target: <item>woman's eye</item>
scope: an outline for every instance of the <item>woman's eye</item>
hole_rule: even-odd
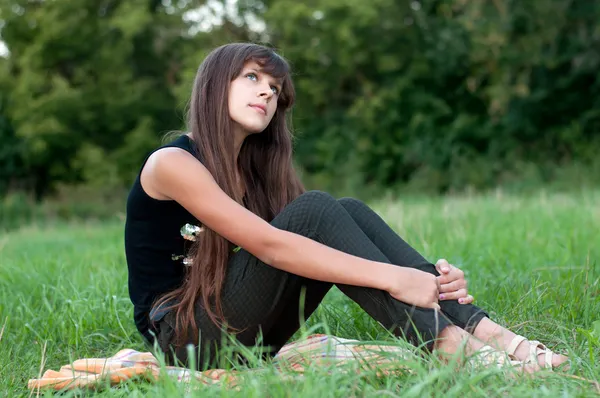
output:
[[[245,76],[251,80],[257,80],[257,75],[253,73],[249,73]]]
[[[274,94],[278,94],[279,93],[279,89],[275,86],[271,86],[271,88]]]

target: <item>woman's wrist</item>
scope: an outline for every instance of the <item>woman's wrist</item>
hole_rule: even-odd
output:
[[[378,262],[377,264],[376,271],[371,275],[375,277],[375,287],[378,289],[389,292],[393,290],[397,289],[397,285],[399,280],[399,274],[402,273],[403,267],[391,264]]]

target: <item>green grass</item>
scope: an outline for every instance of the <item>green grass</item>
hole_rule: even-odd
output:
[[[438,199],[408,199],[401,201],[384,201],[371,204],[397,232],[433,261],[443,256],[464,270],[477,305],[484,307],[496,321],[522,334],[541,340],[554,349],[568,353],[574,362],[570,374],[600,381],[600,334],[592,332],[594,321],[600,320],[600,191],[569,194],[538,194],[526,197],[504,196],[500,194]],[[4,327],[0,342],[0,396],[28,396],[27,380],[39,376],[41,369],[56,369],[74,359],[85,357],[108,357],[123,347],[145,350],[132,322],[132,311],[127,292],[127,276],[122,240],[122,220],[101,224],[29,226],[0,235],[0,328]],[[595,389],[588,383],[555,373],[533,378],[513,377],[495,370],[457,371],[430,357],[410,363],[414,374],[380,378],[370,371],[359,376],[339,369],[311,369],[301,381],[284,381],[271,370],[260,376],[249,376],[239,392],[215,386],[202,388],[197,396],[402,396],[411,397],[516,396],[520,397],[595,396]],[[387,333],[337,290],[333,290],[309,323],[313,331],[326,331],[342,337],[391,341]],[[65,397],[97,394],[103,396],[185,396],[186,390],[167,379],[156,384],[132,382],[97,392],[75,391],[60,395]]]

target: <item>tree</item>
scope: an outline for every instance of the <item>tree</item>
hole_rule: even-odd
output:
[[[9,187],[21,188],[26,190],[28,188],[24,183],[23,179],[26,175],[22,159],[22,154],[23,150],[21,142],[16,136],[6,112],[7,103],[9,99],[8,93],[9,87],[6,71],[6,60],[0,57],[0,195],[8,191]]]
[[[5,23],[2,34],[11,51],[8,65],[13,83],[7,111],[17,135],[23,142],[26,167],[34,173],[35,189],[38,196],[45,194],[57,180],[72,183],[84,181],[107,183],[129,180],[135,174],[144,155],[159,142],[161,135],[179,124],[173,105],[175,101],[171,90],[177,79],[180,62],[182,19],[175,8],[170,13],[157,1],[121,1],[83,0],[75,2],[63,0],[48,2],[13,1],[10,10],[3,9],[2,17]]]
[[[600,3],[563,0],[470,2],[457,0],[394,1],[390,0],[356,1],[315,0],[301,3],[288,0],[271,0],[264,15],[272,42],[294,62],[299,93],[299,104],[295,120],[302,138],[298,147],[303,163],[311,173],[323,172],[325,180],[344,181],[359,179],[359,184],[372,182],[383,187],[421,179],[420,188],[444,190],[472,185],[486,187],[494,185],[519,162],[560,163],[576,160],[591,162],[600,145],[598,138],[598,65],[600,61],[597,20],[600,16]]]
[[[159,144],[165,132],[184,127],[183,113],[199,63],[215,46],[234,41],[255,41],[274,46],[293,66],[297,97],[294,119],[297,135],[296,158],[311,186],[345,190],[370,185],[389,188],[409,184],[415,189],[440,192],[468,187],[487,188],[519,175],[524,167],[532,166],[545,182],[552,179],[564,164],[600,165],[595,156],[600,146],[599,36],[600,3],[568,0],[517,1],[413,0],[306,0],[238,0],[232,10],[224,0],[207,2],[156,0],[56,0],[52,1],[0,0],[0,33],[11,51],[9,58],[0,60],[0,145],[0,176],[19,170],[31,177],[29,185],[41,197],[59,183],[85,183],[104,187],[130,184],[146,154]]]

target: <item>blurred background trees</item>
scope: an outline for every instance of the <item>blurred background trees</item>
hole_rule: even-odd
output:
[[[574,187],[600,183],[600,31],[600,2],[568,0],[412,0],[307,0],[211,0],[207,2],[165,0],[0,0],[0,37],[8,50],[0,59],[0,196],[21,191],[41,199],[68,187],[83,186],[98,195],[126,190],[139,170],[140,162],[168,131],[184,128],[184,110],[198,64],[214,46],[234,41],[253,41],[274,46],[293,66],[298,99],[293,121],[297,137],[296,160],[309,187],[343,192],[402,190],[432,193],[556,183]]]

